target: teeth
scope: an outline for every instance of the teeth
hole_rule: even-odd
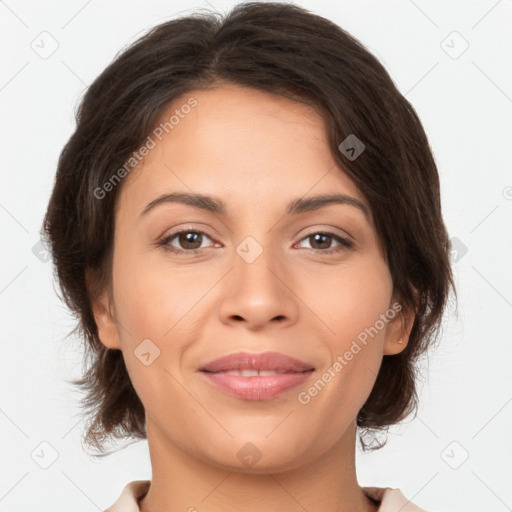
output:
[[[285,372],[281,372],[270,370],[260,370],[262,371],[255,370],[251,370],[248,369],[244,370],[231,370],[224,372],[226,373],[245,377],[249,377],[270,375],[274,375],[279,374]]]

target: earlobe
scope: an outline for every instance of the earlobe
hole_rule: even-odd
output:
[[[414,311],[406,311],[402,309],[399,315],[395,316],[387,325],[384,346],[384,355],[395,355],[402,352],[407,347],[415,316]]]
[[[85,274],[87,290],[89,297],[92,297],[91,303],[91,307],[98,332],[98,336],[102,344],[111,349],[120,349],[121,347],[116,319],[112,311],[113,298],[110,290],[100,271],[89,268],[87,268]]]
[[[109,309],[109,303],[105,295],[92,302],[92,308],[100,340],[107,348],[114,349],[121,349],[121,346],[119,337],[119,333],[116,320],[113,314]]]

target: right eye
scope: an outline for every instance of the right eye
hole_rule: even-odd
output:
[[[202,249],[201,244],[204,237],[211,239],[209,235],[204,231],[195,229],[193,230],[185,230],[177,231],[167,236],[158,243],[164,250],[180,254],[188,254],[193,255]],[[175,239],[183,248],[177,247],[170,243]]]

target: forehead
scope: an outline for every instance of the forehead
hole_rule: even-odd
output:
[[[177,191],[223,197],[229,210],[231,204],[243,207],[247,201],[261,209],[289,202],[290,198],[329,193],[345,193],[366,203],[353,182],[343,171],[333,157],[329,148],[323,119],[313,107],[275,94],[235,85],[223,85],[210,90],[191,91],[175,99],[163,113],[159,121],[160,130],[149,135],[155,143],[143,161],[124,180],[118,204],[119,209],[141,212],[148,203],[161,194]]]

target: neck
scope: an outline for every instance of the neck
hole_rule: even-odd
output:
[[[213,465],[210,461],[193,456],[171,440],[147,417],[146,425],[153,475],[150,488],[147,494],[140,502],[140,512],[155,512],[161,510],[207,510],[211,512],[236,512],[242,509],[246,512],[302,512],[306,510],[322,510],[326,512],[376,512],[378,508],[363,492],[357,482],[355,466],[355,423],[348,429],[336,445],[327,452],[314,457],[295,468],[277,472],[258,463],[258,472],[253,468],[241,472],[239,468],[223,468]]]

